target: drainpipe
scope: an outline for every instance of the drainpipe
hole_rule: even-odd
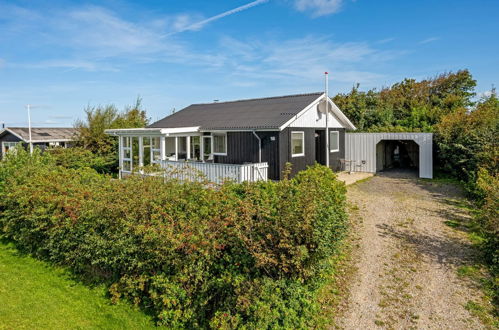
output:
[[[261,152],[261,138],[257,135],[255,131],[253,130],[252,132],[255,137],[257,138],[259,146],[259,163],[263,162],[262,161]]]

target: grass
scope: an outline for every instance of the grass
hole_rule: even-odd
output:
[[[51,266],[44,262],[20,254],[13,245],[0,242],[0,329],[130,329],[151,329],[155,327],[151,318],[142,312],[127,304],[112,305],[106,297],[106,288],[102,287],[90,288],[72,279],[70,275],[63,269]]]
[[[455,230],[464,232],[475,249],[478,253],[476,257],[467,264],[457,268],[457,273],[459,277],[466,278],[471,281],[482,291],[483,295],[481,298],[474,301],[467,301],[465,307],[471,314],[479,318],[481,322],[486,328],[499,329],[499,309],[497,303],[497,280],[497,276],[490,272],[481,251],[485,238],[481,232],[477,219],[479,215],[478,211],[471,201],[464,199],[446,199],[446,202],[459,208],[471,215],[469,219],[465,217],[458,217],[454,220],[450,220],[443,222],[448,226]]]

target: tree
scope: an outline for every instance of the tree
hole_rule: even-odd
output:
[[[360,91],[358,83],[348,94],[339,94],[332,99],[361,131],[432,131],[434,125],[440,122],[442,117],[459,109],[473,106],[474,89],[476,82],[472,77],[468,70],[462,70],[455,73],[445,73],[432,78],[419,81],[412,79],[406,79],[389,87],[385,87],[380,90],[372,89],[366,92]]]
[[[148,125],[148,120],[145,110],[142,109],[141,100],[142,99],[138,98],[133,106],[128,106],[121,112],[113,105],[90,107],[85,108],[85,120],[79,120],[75,122],[74,126],[77,130],[77,145],[91,151],[97,155],[105,157],[109,160],[109,171],[112,172],[118,167],[118,143],[116,138],[105,134],[105,129],[122,128],[140,128]]]

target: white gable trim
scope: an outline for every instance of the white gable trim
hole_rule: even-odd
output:
[[[330,109],[331,114],[337,117],[339,121],[343,126],[343,127],[351,130],[355,130],[356,128],[350,121],[342,112],[331,99],[329,99]],[[293,117],[280,127],[281,131],[287,127],[288,127],[299,118],[312,109],[314,109],[325,97],[325,93],[324,93]]]

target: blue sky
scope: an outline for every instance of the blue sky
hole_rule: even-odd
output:
[[[82,117],[84,107],[113,103],[121,108],[142,96],[144,107],[153,121],[193,103],[322,91],[324,71],[330,71],[330,93],[346,92],[356,83],[360,83],[362,89],[389,85],[406,77],[422,79],[442,72],[468,68],[478,81],[478,92],[485,93],[499,80],[499,1],[422,0],[418,1],[382,0],[223,0],[91,1],[0,1],[0,121],[9,126],[27,125],[26,103],[33,104],[33,123],[37,126],[71,126],[76,119]]]

